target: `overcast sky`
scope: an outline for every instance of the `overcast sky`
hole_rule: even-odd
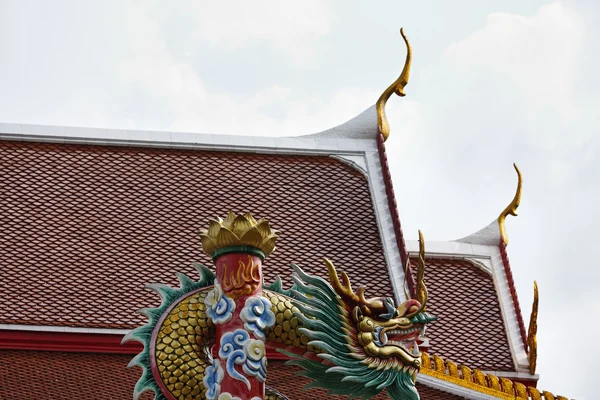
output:
[[[530,313],[533,279],[540,285],[538,387],[572,398],[592,399],[598,376],[600,287],[596,253],[598,244],[600,145],[598,131],[600,108],[600,1],[489,0],[412,2],[399,0],[371,2],[322,0],[211,2],[0,0],[0,122],[253,135],[293,135],[315,133],[344,122],[373,104],[402,68],[405,52],[398,30],[403,25],[414,49],[413,70],[405,99],[391,98],[388,109],[392,133],[387,145],[402,223],[408,238],[415,239],[420,228],[429,240],[452,240],[471,234],[494,220],[513,197],[517,179],[511,164],[516,161],[525,177],[519,216],[506,220],[510,240],[508,251],[526,324]]]

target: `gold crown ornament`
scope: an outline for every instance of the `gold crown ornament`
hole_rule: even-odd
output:
[[[248,253],[257,255],[263,259],[270,255],[275,249],[275,243],[278,235],[277,231],[271,228],[268,221],[262,218],[257,221],[250,213],[242,214],[237,214],[231,211],[224,220],[218,217],[209,221],[208,229],[200,229],[200,238],[204,252],[213,258],[213,260],[224,254],[238,252]]]

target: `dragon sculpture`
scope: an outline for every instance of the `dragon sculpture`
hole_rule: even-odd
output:
[[[262,313],[266,319],[244,319],[245,310],[240,313],[248,332],[262,333],[268,347],[277,349],[290,358],[287,363],[304,369],[298,373],[313,380],[307,387],[321,387],[336,395],[348,395],[352,398],[370,398],[385,388],[392,399],[419,399],[414,383],[421,364],[421,355],[416,341],[425,326],[436,318],[424,312],[425,301],[410,299],[396,307],[392,298],[365,298],[365,287],[353,291],[348,275],[341,271],[341,282],[333,264],[325,258],[329,280],[306,273],[298,266],[292,265],[294,286],[284,291],[279,277],[261,292],[263,301],[254,310],[261,309],[261,304],[271,309]],[[128,366],[140,366],[143,372],[134,389],[134,400],[147,390],[154,391],[156,399],[237,399],[220,392],[220,383],[224,373],[220,362],[216,362],[213,353],[217,332],[216,326],[232,307],[232,302],[222,291],[215,273],[203,265],[193,264],[200,274],[198,281],[178,273],[179,289],[156,283],[146,286],[160,295],[162,301],[160,307],[141,309],[140,313],[148,317],[148,323],[128,333],[123,341],[136,340],[143,344],[143,349]],[[261,231],[264,238],[274,238],[273,232],[263,220],[257,221],[248,214],[243,216],[230,213],[225,221],[218,219],[217,223],[236,244],[252,249],[244,238],[252,236],[243,230]],[[230,375],[241,370],[266,379],[266,354],[263,347],[257,345],[256,350],[264,358],[240,357],[226,364]],[[265,399],[286,399],[283,395],[267,387]],[[252,274],[238,274],[235,283],[250,278]],[[260,248],[260,240],[254,234],[254,246]],[[202,238],[205,252],[209,243]],[[242,329],[247,341],[253,341]],[[268,248],[274,250],[274,240]],[[424,268],[422,257],[419,268]]]

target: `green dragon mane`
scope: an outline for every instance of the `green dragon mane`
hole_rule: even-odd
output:
[[[348,324],[350,311],[325,279],[305,273],[299,266],[292,265],[294,286],[288,292],[293,299],[293,303],[300,311],[295,316],[305,325],[301,330],[310,340],[310,344],[323,351],[316,355],[325,361],[320,362],[283,350],[279,350],[291,358],[286,364],[298,366],[304,369],[297,374],[313,380],[305,388],[319,387],[327,389],[330,395],[345,395],[351,398],[371,398],[386,388],[391,399],[404,400],[418,400],[419,396],[409,373],[393,368],[367,366],[357,343],[353,343],[351,334],[356,328]]]

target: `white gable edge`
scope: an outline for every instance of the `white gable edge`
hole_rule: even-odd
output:
[[[130,329],[97,328],[78,327],[42,325],[29,325],[7,324],[0,324],[0,330],[22,331],[39,332],[73,333],[107,334],[124,335],[130,332]]]
[[[0,123],[0,139],[29,141],[107,145],[142,147],[179,148],[267,153],[300,154],[361,154],[368,150],[377,150],[377,117],[375,106],[371,106],[359,115],[340,125],[322,132],[301,136],[279,137],[260,136],[226,135],[162,131],[154,131],[53,126],[5,123]]]

